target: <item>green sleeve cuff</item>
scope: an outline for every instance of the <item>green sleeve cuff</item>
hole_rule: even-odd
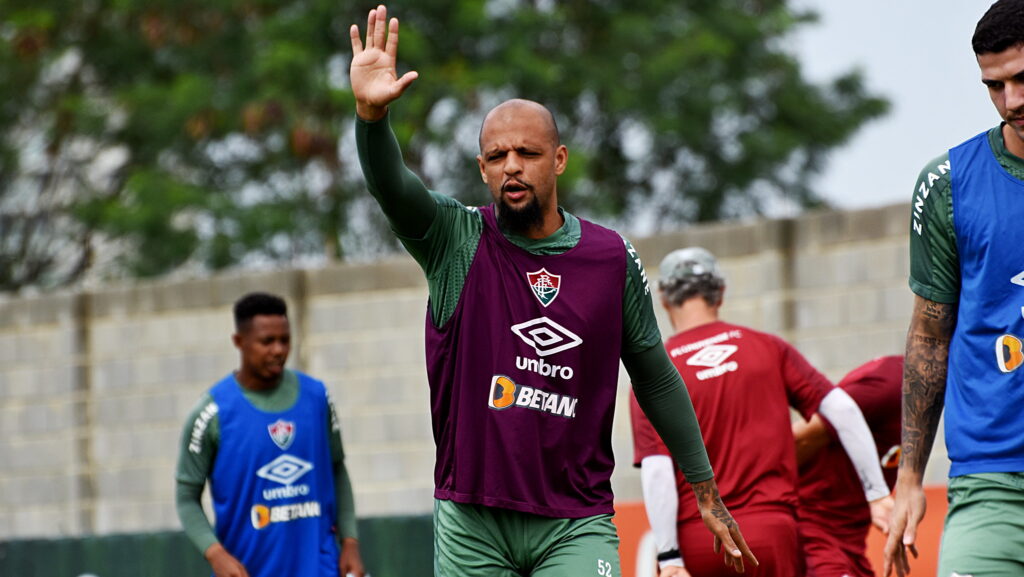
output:
[[[913,293],[923,298],[937,303],[954,305],[959,303],[959,295],[955,293],[946,292],[933,289],[933,288],[918,282],[911,278],[909,281],[910,288]]]

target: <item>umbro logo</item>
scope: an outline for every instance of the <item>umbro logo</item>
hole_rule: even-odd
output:
[[[291,485],[304,475],[314,468],[312,464],[304,460],[288,454],[285,454],[278,457],[269,463],[260,468],[256,473],[259,477],[285,485]]]
[[[738,350],[738,346],[729,344],[718,344],[705,347],[687,359],[687,365],[699,367],[708,367],[695,372],[697,379],[702,381],[720,376],[726,373],[736,371],[739,364],[735,361],[726,361]]]
[[[702,349],[691,357],[686,361],[687,365],[695,366],[716,367],[722,363],[738,350],[737,345],[710,345]]]
[[[579,346],[583,342],[581,338],[556,322],[546,317],[540,317],[529,321],[511,326],[511,330],[526,343],[533,347],[538,356],[544,357]]]

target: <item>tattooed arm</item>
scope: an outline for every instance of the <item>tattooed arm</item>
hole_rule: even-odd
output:
[[[896,485],[895,503],[889,535],[885,548],[884,575],[889,575],[894,566],[899,577],[909,573],[908,549],[916,557],[916,530],[925,513],[926,500],[923,488],[923,474],[929,457],[944,404],[949,347],[956,320],[956,305],[939,303],[915,295],[914,311],[907,337],[903,385],[902,422],[902,453]]]
[[[714,543],[713,548],[716,553],[722,553],[725,564],[740,573],[744,572],[744,557],[755,567],[759,565],[758,561],[747,545],[736,523],[722,501],[714,478],[701,482],[691,483],[704,524],[714,535]]]

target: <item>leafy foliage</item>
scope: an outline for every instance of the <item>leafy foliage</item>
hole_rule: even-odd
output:
[[[437,0],[406,9],[405,30],[412,26],[414,50],[408,50],[405,35],[399,56],[422,74],[408,93],[432,103],[446,96],[473,110],[452,114],[478,123],[485,109],[496,102],[487,95],[520,96],[544,102],[555,110],[569,148],[572,171],[560,185],[560,201],[574,212],[615,220],[628,230],[637,216],[657,227],[759,214],[781,203],[807,207],[822,203],[808,185],[809,177],[822,170],[828,151],[848,140],[863,123],[887,112],[886,100],[869,94],[855,71],[819,87],[804,80],[798,62],[784,49],[787,36],[797,27],[814,21],[814,14],[793,12],[784,0],[675,1],[650,0],[640,3],[586,0],[559,2],[462,2],[463,12],[453,12],[443,26],[436,25]],[[422,115],[425,105],[417,101],[410,112],[403,105],[396,115]],[[437,33],[442,29],[465,30],[461,35]],[[436,62],[447,59],[451,63],[438,72]]]
[[[368,256],[392,249],[394,242],[365,192],[351,140],[354,105],[347,84],[349,23],[364,25],[367,7],[327,0],[182,0],[36,0],[30,4],[0,0],[0,207],[0,290],[64,285],[91,276],[154,276],[174,271],[274,265]],[[509,96],[539,100],[554,109],[571,152],[570,169],[560,184],[560,199],[570,210],[630,228],[642,220],[659,227],[760,213],[779,201],[809,207],[821,202],[805,182],[821,169],[829,150],[847,140],[863,123],[885,112],[886,101],[867,93],[855,72],[821,86],[808,83],[784,45],[793,28],[813,21],[812,15],[794,13],[783,0],[650,0],[627,2],[620,0],[417,0],[388,6],[403,21],[399,62],[421,76],[394,108],[392,121],[410,164],[435,187],[475,204],[486,201],[474,160],[478,125],[487,108]]]

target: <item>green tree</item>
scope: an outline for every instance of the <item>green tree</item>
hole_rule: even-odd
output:
[[[560,185],[560,201],[574,212],[613,221],[627,231],[639,215],[658,228],[759,214],[783,203],[797,207],[818,207],[824,202],[809,186],[810,178],[821,171],[830,151],[848,140],[864,123],[888,111],[886,99],[868,93],[858,72],[852,71],[819,86],[803,78],[799,63],[785,46],[796,28],[817,21],[813,12],[797,12],[784,0],[646,0],[642,2],[580,0],[554,1],[464,2],[445,19],[438,19],[443,0],[424,0],[402,10],[403,33],[399,59],[422,74],[398,104],[400,121],[430,113],[429,103],[448,98],[450,115],[478,127],[484,110],[502,97],[515,95],[543,102],[554,108],[570,151],[570,172]],[[463,154],[473,153],[476,142],[448,133],[439,140],[464,142]],[[435,134],[421,132],[414,142],[426,148]],[[477,189],[452,184],[453,191],[472,190],[476,202],[481,202]],[[478,179],[471,165],[465,183]]]
[[[2,82],[0,174],[0,248],[0,288],[68,283],[102,262],[107,273],[153,276],[187,265],[215,269],[242,263],[287,262],[315,255],[341,259],[347,209],[358,190],[358,172],[338,150],[342,120],[351,118],[351,96],[344,87],[348,15],[326,0],[294,2],[223,0],[208,1],[100,0],[81,2],[39,0],[30,5],[4,5],[5,22],[0,26],[0,71],[13,82]]]
[[[353,103],[347,86],[348,24],[364,22],[369,5],[325,0],[116,0],[0,2],[0,234],[0,290],[73,283],[85,274],[154,276],[177,270],[290,264],[374,255],[394,248],[394,241],[364,189],[351,142]],[[796,13],[783,1],[625,0],[418,0],[389,6],[404,24],[399,62],[422,75],[396,106],[392,120],[410,163],[434,187],[474,203],[487,202],[473,159],[480,119],[489,106],[512,95],[543,101],[555,110],[571,151],[570,170],[560,188],[564,205],[579,213],[629,228],[639,214],[660,227],[760,213],[779,200],[806,207],[822,202],[805,183],[820,170],[829,150],[846,141],[862,124],[886,111],[886,101],[868,93],[854,72],[821,86],[808,83],[784,44],[795,28],[813,21],[813,15]]]

